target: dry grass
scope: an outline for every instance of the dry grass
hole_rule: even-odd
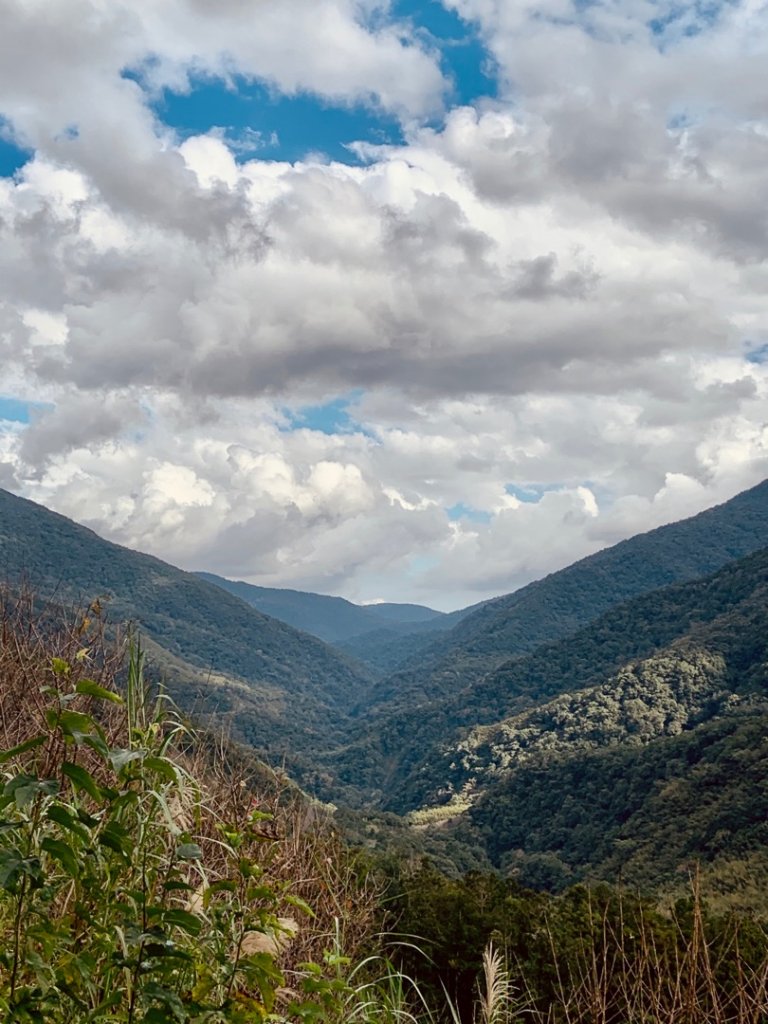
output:
[[[265,883],[274,891],[306,901],[315,916],[304,914],[288,901],[274,909],[278,915],[299,918],[299,932],[282,954],[281,965],[288,973],[300,961],[322,961],[323,953],[341,939],[346,954],[354,958],[367,951],[374,928],[378,895],[374,883],[362,877],[326,814],[276,773],[272,773],[246,751],[209,733],[189,733],[172,748],[172,757],[199,791],[189,795],[195,821],[184,820],[190,809],[179,804],[169,810],[203,848],[209,883],[225,870],[225,858],[220,852],[220,825],[242,830],[255,811],[265,816],[253,839],[253,848],[242,851],[263,866]],[[65,758],[62,735],[47,727],[47,716],[63,690],[70,694],[80,678],[90,678],[106,689],[120,689],[124,679],[128,641],[126,636],[104,631],[98,607],[64,613],[59,606],[41,605],[28,592],[21,595],[0,591],[0,750],[9,749],[41,733],[48,734],[40,769],[44,777],[56,777]],[[110,747],[128,746],[126,707],[98,701],[80,693],[67,707],[97,717]],[[78,748],[78,761],[98,780],[105,779],[104,759],[86,746]],[[71,667],[66,675],[57,674],[52,665],[57,657]]]
[[[743,924],[733,918],[728,929],[713,935],[705,919],[698,877],[692,878],[692,898],[684,911],[670,915],[668,936],[662,936],[641,917],[630,922],[609,918],[608,912],[592,916],[587,930],[576,948],[564,953],[552,928],[548,931],[551,956],[557,972],[556,997],[547,1007],[538,1004],[531,990],[518,1008],[532,1024],[764,1024],[768,1019],[768,961],[763,955],[756,964],[741,947]]]

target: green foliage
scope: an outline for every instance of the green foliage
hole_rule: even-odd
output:
[[[97,702],[123,703],[120,695],[84,678],[71,688],[45,687],[47,732],[3,753],[5,767],[0,788],[0,1010],[4,1021],[30,1022],[143,1021],[149,1024],[265,1020],[283,979],[272,957],[265,953],[246,954],[242,948],[248,934],[278,928],[275,910],[280,895],[264,882],[262,869],[249,853],[258,834],[258,818],[238,827],[221,821],[216,846],[216,874],[212,877],[203,848],[186,829],[186,821],[194,818],[202,798],[195,781],[169,753],[186,729],[165,700],[150,700],[142,678],[140,654],[133,652],[127,685],[128,744],[114,747],[95,713],[75,708],[82,694]],[[59,659],[53,663],[54,672],[65,678],[71,668]]]
[[[411,665],[373,686],[368,702],[369,712],[346,733],[344,745],[326,758],[336,771],[337,796],[348,798],[352,787],[365,787],[367,801],[408,789],[405,777],[431,746],[445,743],[457,728],[496,721],[522,707],[524,701],[587,685],[597,676],[613,671],[630,658],[643,657],[685,632],[697,619],[696,603],[677,609],[680,594],[673,588],[656,615],[651,607],[662,587],[703,577],[768,545],[768,480],[715,509],[625,541],[496,600],[483,604],[446,634],[437,635],[430,649],[418,651]],[[648,625],[635,631],[620,622],[623,613],[637,620],[632,600],[647,594]],[[601,633],[586,633],[570,647],[570,638],[604,615]],[[396,798],[384,804],[397,811],[415,805]],[[366,762],[364,775],[359,774],[358,748]],[[710,620],[713,611],[705,604],[701,610]],[[610,609],[616,609],[617,619],[609,620]],[[334,798],[333,787],[328,787],[327,796]],[[569,638],[567,649],[558,642]],[[536,662],[527,657],[537,650]]]
[[[672,726],[671,709],[661,706],[677,692],[683,728],[694,723],[686,717],[695,710],[682,682],[688,666],[719,663],[723,668],[712,674],[711,693],[758,694],[765,685],[764,663],[768,654],[768,604],[765,581],[768,570],[768,548],[730,564],[711,577],[665,588],[621,604],[569,638],[543,645],[527,656],[513,659],[459,694],[431,701],[428,713],[420,713],[412,707],[370,714],[356,726],[357,736],[327,758],[329,771],[336,769],[336,778],[324,793],[354,805],[363,790],[364,801],[376,801],[390,810],[403,812],[431,802],[460,788],[466,780],[463,751],[476,726],[500,722],[534,707],[549,708],[560,716],[567,712],[565,704],[574,693],[607,692],[622,673],[636,674],[639,697],[648,697],[647,719],[661,715],[664,726],[649,733],[655,735]],[[604,708],[604,742],[611,736],[611,724],[620,720],[614,708]],[[700,706],[695,713],[707,718],[706,709]],[[653,689],[658,689],[659,701],[652,700]],[[671,666],[670,671],[658,669],[665,662]],[[632,667],[645,658],[638,670]],[[664,677],[670,681],[659,688]],[[322,791],[322,777],[316,787]]]
[[[134,650],[126,675],[120,675],[121,655],[96,627],[37,614],[29,598],[4,609],[0,622],[0,1019],[18,1024],[107,1022],[295,1024],[305,1021],[393,1024],[410,1019],[408,983],[386,961],[360,953],[370,945],[377,889],[370,871],[358,866],[306,797],[274,785],[250,753],[212,735],[192,731],[166,696],[153,694],[144,683],[141,658]]]
[[[448,995],[456,1021],[530,1021],[536,1024],[625,1024],[629,1022],[699,1024],[761,1020],[765,1010],[765,973],[768,960],[768,934],[755,920],[711,913],[700,897],[696,881],[669,914],[662,913],[649,902],[615,888],[575,886],[556,898],[525,889],[514,880],[473,873],[450,881],[426,865],[405,878],[390,913],[407,940],[399,948],[398,961],[403,970],[417,979],[422,994],[436,1006]],[[478,994],[474,979],[482,972],[486,983]]]
[[[768,803],[763,782],[768,772],[768,747],[765,741],[768,713],[748,709],[703,725],[690,732],[644,745],[593,750],[581,749],[543,769],[537,764],[524,765],[487,788],[459,826],[485,847],[494,863],[530,885],[557,890],[585,878],[620,879],[647,892],[680,889],[693,862],[702,861],[704,887],[724,904],[740,904],[740,889],[750,893],[749,906],[768,912],[764,889],[748,883],[766,869]],[[737,865],[747,866],[746,878]]]
[[[255,610],[243,601],[196,577],[156,559],[102,540],[96,534],[44,508],[0,489],[0,556],[5,584],[28,583],[42,599],[53,598],[62,605],[97,599],[94,615],[106,615],[116,626],[130,620],[139,626],[154,663],[162,666],[169,690],[180,707],[211,719],[278,762],[284,758],[300,773],[302,762],[296,751],[329,743],[346,720],[350,708],[360,700],[371,684],[368,671],[319,641]]]
[[[768,908],[764,889],[756,880],[768,876],[765,790],[760,780],[768,770],[761,733],[766,725],[764,702],[768,681],[768,555],[768,548],[732,563],[710,577],[662,589],[620,605],[568,639],[541,646],[530,655],[511,661],[460,695],[431,705],[429,713],[374,720],[361,740],[339,751],[344,775],[353,764],[360,779],[384,778],[379,801],[396,810],[423,808],[412,816],[414,846],[429,851],[443,864],[445,851],[466,867],[471,856],[481,868],[484,858],[503,871],[513,871],[528,885],[559,891],[583,878],[625,879],[646,891],[679,889],[686,867],[697,858],[704,862],[703,885],[724,904]],[[377,845],[364,831],[360,842]]]

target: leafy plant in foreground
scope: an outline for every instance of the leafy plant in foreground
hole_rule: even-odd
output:
[[[251,933],[278,933],[281,927],[275,912],[279,897],[251,852],[259,839],[263,815],[255,811],[243,827],[219,823],[218,836],[202,845],[192,834],[204,798],[195,780],[171,753],[186,727],[162,697],[150,701],[143,679],[141,654],[131,653],[126,698],[82,675],[70,686],[73,665],[57,657],[52,662],[53,683],[43,684],[45,730],[0,755],[3,768],[0,801],[0,1012],[8,1022],[144,1021],[148,1024],[262,1020],[272,1011],[282,977],[268,951],[246,952],[244,940]],[[102,704],[122,707],[127,717],[126,742],[115,745],[94,709]]]

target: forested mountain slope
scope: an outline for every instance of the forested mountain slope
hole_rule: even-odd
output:
[[[448,617],[442,613],[422,606],[389,604],[360,606],[342,598],[288,589],[260,587],[241,581],[233,581],[211,573],[197,572],[197,576],[233,594],[264,613],[333,644],[382,628],[405,633],[415,629],[440,628],[441,619]],[[445,627],[455,624],[450,620]]]
[[[617,606],[569,638],[542,645],[531,654],[512,659],[475,683],[440,700],[412,701],[379,710],[350,723],[344,743],[317,760],[326,762],[319,787],[327,796],[355,803],[372,801],[400,813],[420,806],[451,783],[445,766],[454,759],[452,752],[473,728],[488,725],[564,694],[570,694],[596,686],[634,660],[648,657],[705,625],[711,642],[728,649],[736,639],[760,635],[734,613],[742,605],[758,618],[762,615],[761,590],[768,571],[768,548],[729,564],[713,576],[653,591]]]
[[[0,581],[25,581],[42,596],[54,596],[59,603],[87,603],[98,598],[112,623],[136,622],[155,657],[164,664],[175,698],[184,706],[223,719],[234,734],[275,757],[292,757],[297,750],[321,742],[325,743],[344,720],[349,707],[363,698],[371,680],[364,669],[312,637],[257,611],[238,598],[157,559],[105,541],[91,531],[36,504],[0,490]]]
[[[693,866],[700,862],[708,889],[727,895],[730,906],[764,906],[768,869],[768,704],[735,708],[689,731],[650,743],[585,749],[551,763],[547,769],[533,763],[521,768],[487,790],[457,829],[457,840],[482,847],[496,865],[534,886],[555,889],[585,879],[619,880],[644,891],[684,889]]]
[[[625,604],[573,638],[506,667],[495,680],[500,689],[506,688],[506,706],[518,709],[500,721],[466,730],[449,743],[435,742],[426,758],[399,782],[410,803],[433,809],[416,817],[482,849],[498,867],[516,870],[529,884],[565,884],[586,877],[618,877],[645,886],[669,883],[677,870],[693,857],[703,858],[725,887],[736,880],[746,860],[755,860],[755,870],[767,871],[768,809],[768,553],[768,548],[725,568],[709,579],[669,588]]]
[[[199,577],[237,596],[262,612],[318,637],[362,663],[380,676],[396,671],[406,660],[431,646],[438,631],[448,631],[478,606],[445,613],[419,605],[388,603],[360,606],[342,598],[287,589],[259,587],[242,581],[233,581],[207,572],[197,572]]]
[[[503,597],[487,603],[463,619],[447,634],[441,634],[427,652],[418,652],[413,662],[375,687],[373,701],[382,704],[402,703],[409,706],[423,699],[437,699],[459,691],[513,657],[530,652],[543,643],[568,636],[610,608],[630,598],[675,582],[691,580],[713,572],[728,562],[768,545],[768,480],[722,504],[693,517],[628,539]]]

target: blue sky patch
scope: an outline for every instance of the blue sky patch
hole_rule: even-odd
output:
[[[362,433],[372,437],[371,432],[362,427],[349,412],[350,407],[358,402],[364,392],[357,390],[319,405],[298,407],[295,411],[285,407],[282,411],[289,423],[287,430],[306,429],[330,435],[356,433]]]
[[[12,140],[12,135],[6,122],[0,116],[0,177],[11,177],[25,164],[29,161],[32,155],[31,151],[20,148]]]
[[[371,104],[347,105],[330,101],[308,92],[285,96],[265,82],[236,76],[228,83],[210,76],[191,77],[191,87],[185,94],[164,90],[159,97],[147,98],[151,109],[162,123],[175,130],[182,139],[219,128],[239,161],[256,158],[296,162],[318,155],[349,164],[361,163],[361,157],[348,147],[357,140],[375,145],[401,145],[405,140],[399,118]],[[441,68],[450,85],[446,101],[451,106],[470,103],[484,97],[496,97],[496,83],[493,64],[476,28],[434,0],[397,0],[389,15],[396,21],[407,22],[425,48],[439,53]],[[141,69],[124,69],[123,76],[143,86]],[[443,116],[431,123],[438,128]]]
[[[486,511],[475,508],[462,502],[458,502],[445,510],[450,521],[466,520],[477,523],[489,523],[492,517],[491,513]]]
[[[452,105],[465,105],[483,97],[496,97],[497,87],[494,64],[476,28],[459,17],[455,11],[447,9],[437,0],[398,0],[393,9],[394,16],[411,22],[424,41],[440,49],[442,73],[452,81],[453,89],[449,99]]]
[[[17,398],[0,396],[0,421],[13,422],[27,425],[35,412],[53,407],[47,403],[41,403],[23,400]]]
[[[391,115],[362,107],[332,106],[309,94],[287,96],[276,93],[263,84],[236,78],[236,90],[229,88],[221,80],[198,77],[187,95],[167,91],[151,105],[156,116],[183,138],[206,133],[215,127],[223,129],[225,138],[232,146],[236,159],[241,161],[256,158],[296,162],[312,154],[322,154],[335,161],[358,164],[359,158],[346,146],[360,139],[375,144],[401,144],[404,140],[399,122]]]
[[[505,486],[506,493],[525,503],[537,503],[545,493],[559,489],[561,485],[557,484],[547,485],[527,484],[523,486],[510,483]]]
[[[750,346],[745,355],[746,360],[751,363],[757,365],[763,365],[768,363],[768,342],[754,346]]]

